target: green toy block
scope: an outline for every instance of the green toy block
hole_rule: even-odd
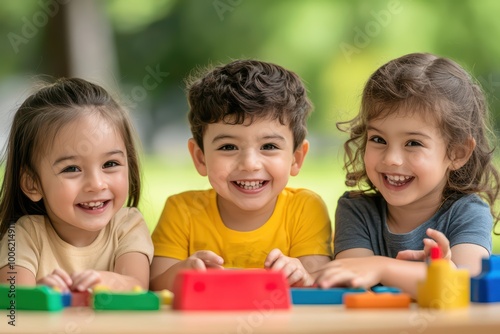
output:
[[[150,291],[132,292],[122,292],[101,291],[97,292],[94,292],[93,299],[93,306],[95,310],[160,310],[160,299],[156,293]]]
[[[47,286],[26,286],[4,285],[0,285],[0,309],[15,310],[29,310],[52,311],[59,311],[63,309],[63,305],[61,293]]]

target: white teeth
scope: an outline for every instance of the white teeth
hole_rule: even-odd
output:
[[[261,188],[264,182],[265,181],[236,181],[236,184],[243,188],[247,190],[252,190],[256,189]]]
[[[97,209],[102,208],[104,204],[104,202],[98,201],[99,202],[95,202],[81,203],[80,205],[85,208],[94,210]]]
[[[390,185],[400,186],[404,184],[406,184],[407,181],[412,178],[411,176],[395,175],[386,175],[388,181]]]

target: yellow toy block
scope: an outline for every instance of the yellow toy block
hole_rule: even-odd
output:
[[[464,269],[456,269],[452,267],[449,261],[441,258],[440,250],[437,246],[436,248],[431,249],[431,261],[427,270],[427,277],[425,281],[417,283],[417,302],[420,307],[439,309],[455,309],[468,307],[470,302],[470,276],[468,271]]]
[[[157,293],[157,294],[159,297],[162,305],[171,305],[173,300],[173,293],[170,291],[165,289],[158,292]]]

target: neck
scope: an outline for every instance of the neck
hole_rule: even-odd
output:
[[[433,216],[434,216],[441,206],[443,202],[438,202],[434,205],[416,206],[392,206],[387,203],[387,223],[389,230],[393,233],[407,233],[412,231],[419,226],[427,221]]]
[[[237,231],[246,232],[256,230],[265,224],[273,214],[276,203],[275,201],[258,210],[243,210],[229,203],[224,203],[218,199],[217,203],[220,216],[222,221],[227,228]]]

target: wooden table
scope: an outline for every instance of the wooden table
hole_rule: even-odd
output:
[[[140,312],[124,311],[95,311],[89,308],[80,307],[68,308],[60,312],[16,311],[16,327],[8,325],[7,310],[0,310],[0,333],[132,333],[136,334],[159,333],[238,333],[246,334],[261,333],[396,333],[400,334],[421,333],[471,333],[475,334],[500,333],[500,303],[492,304],[472,304],[469,308],[450,311],[442,311],[418,308],[415,304],[409,309],[377,310],[361,310],[345,309],[343,305],[328,305],[314,306],[296,305],[286,312],[281,310],[237,312],[182,312],[172,310],[167,306],[159,311],[144,311]]]

